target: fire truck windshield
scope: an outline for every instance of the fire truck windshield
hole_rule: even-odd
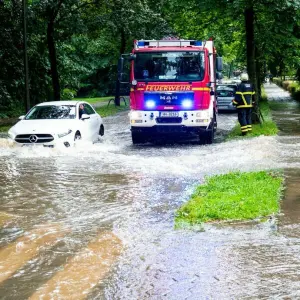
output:
[[[136,58],[134,64],[134,76],[137,81],[173,81],[203,81],[205,69],[204,58],[204,52],[195,51],[173,52],[146,52],[136,53]]]

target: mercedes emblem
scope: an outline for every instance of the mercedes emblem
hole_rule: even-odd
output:
[[[38,139],[39,138],[35,135],[30,135],[29,140],[31,143],[36,143]]]

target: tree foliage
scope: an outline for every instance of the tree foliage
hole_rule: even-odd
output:
[[[187,2],[176,0],[138,0],[134,1],[124,0],[28,0],[28,51],[30,82],[30,99],[32,105],[45,100],[59,99],[65,89],[77,92],[81,96],[88,95],[101,96],[113,94],[115,85],[117,60],[120,54],[131,51],[133,39],[158,39],[170,34],[189,39],[206,39],[213,37],[219,54],[225,59],[225,75],[231,76],[234,70],[249,68],[249,36],[246,31],[245,13],[248,8],[253,10],[253,54],[252,63],[258,88],[268,70],[274,75],[300,75],[300,4],[298,0],[191,0]],[[16,107],[23,107],[24,87],[22,12],[22,2],[14,0],[1,0],[0,6],[0,112],[12,110]]]

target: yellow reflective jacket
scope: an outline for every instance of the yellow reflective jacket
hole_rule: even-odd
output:
[[[233,100],[233,104],[238,108],[249,108],[253,107],[254,97],[255,92],[252,84],[247,82],[242,82],[242,83],[238,85],[237,90],[235,95],[235,99]]]

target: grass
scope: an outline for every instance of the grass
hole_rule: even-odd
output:
[[[276,124],[275,123],[272,119],[269,103],[266,98],[266,96],[264,90],[263,91],[262,98],[260,102],[260,109],[264,119],[264,122],[261,124],[252,124],[252,132],[247,134],[247,136],[241,136],[240,124],[237,124],[229,134],[226,139],[226,141],[234,139],[243,138],[247,138],[254,137],[262,135],[268,136],[277,135],[278,131],[279,131]]]
[[[226,220],[248,220],[271,215],[279,212],[280,206],[279,200],[281,199],[283,187],[283,177],[281,173],[277,172],[272,172],[261,171],[248,173],[234,172],[222,175],[218,175],[207,178],[205,184],[199,185],[189,201],[180,208],[176,213],[175,226],[177,229],[186,225],[193,225],[200,224],[204,222]]]
[[[0,125],[0,132],[3,133],[4,131],[4,133],[8,132],[8,130],[14,125]]]
[[[107,105],[97,108],[96,109],[97,113],[100,114],[101,117],[105,117],[117,114],[118,113],[124,111],[129,110],[129,108],[128,104],[126,105],[122,100],[120,107],[113,105],[115,104],[111,102],[111,103],[108,107]]]
[[[99,102],[107,102],[111,99],[115,97],[113,96],[107,96],[109,97],[104,97],[88,98],[75,98],[72,100],[79,101],[84,101],[89,103],[92,104]]]

